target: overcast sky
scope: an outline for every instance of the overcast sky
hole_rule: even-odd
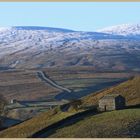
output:
[[[108,26],[126,23],[140,23],[140,2],[125,2],[91,2],[53,2],[21,2],[0,2],[0,26],[39,26],[54,27],[71,29],[75,30],[88,31],[94,31],[101,28]]]

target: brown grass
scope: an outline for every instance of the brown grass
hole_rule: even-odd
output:
[[[52,98],[60,92],[61,91],[43,82],[38,78],[36,74],[37,70],[32,70],[34,69],[30,70],[18,70],[10,71],[0,72],[0,94],[4,95],[7,100],[15,99],[22,100],[38,100],[48,98]],[[76,88],[84,88],[90,86],[91,82],[86,79],[102,78],[126,78],[131,76],[135,74],[133,73],[104,73],[106,72],[96,73],[95,70],[94,72],[92,67],[71,67],[67,68],[53,68],[41,69],[44,70],[50,77],[50,78],[59,83],[60,81],[60,85],[62,84],[67,87],[70,88],[74,89],[76,85]],[[79,81],[77,84],[68,84],[65,85],[65,80],[69,82],[74,81],[74,79],[78,79],[82,82],[83,81],[84,81],[83,84],[79,85],[78,86]],[[87,81],[88,82],[85,82],[85,78]]]
[[[75,113],[76,112],[62,112],[58,110],[60,109],[55,109],[48,111],[40,114],[35,117],[34,118],[24,122],[20,124],[7,129],[0,132],[0,138],[21,138],[30,137],[35,133],[44,128],[45,128],[50,125],[67,117]]]
[[[24,71],[20,70],[22,71],[0,72],[0,94],[2,94],[8,100],[12,99],[25,100],[37,100],[42,98],[47,97],[58,94],[60,91],[45,83],[40,80],[37,76],[35,71]]]
[[[140,77],[136,77],[132,79],[131,79],[116,86],[106,89],[103,90],[99,92],[91,94],[92,95],[87,96],[82,99],[84,105],[85,104],[89,105],[96,104],[97,104],[100,98],[101,98],[105,95],[110,94],[114,94],[116,93],[121,95],[125,97],[126,99],[127,106],[128,105],[133,105],[140,104]]]
[[[62,112],[59,110],[50,110],[50,111],[43,113],[37,116],[32,119],[18,125],[10,128],[1,132],[0,133],[0,137],[6,137],[10,138],[17,137],[15,138],[22,137],[29,137],[40,130],[47,127],[52,124],[61,120],[71,115],[77,113],[72,111],[68,112]],[[120,84],[117,86],[106,89],[97,93],[92,94],[82,99],[83,106],[84,105],[93,105],[97,104],[99,99],[105,95],[107,94],[118,93],[122,95],[126,98],[127,104],[128,105],[133,105],[140,104],[140,81],[140,77],[136,77],[134,78],[129,80],[125,82]],[[95,117],[87,122],[81,123],[84,128],[85,124],[91,124],[91,122],[98,120],[100,125],[96,124],[95,122],[95,126],[98,126],[98,129],[102,128],[110,121],[110,125],[107,125],[108,129],[108,133],[109,131],[111,134],[110,127],[111,125],[114,130],[116,126],[115,124],[117,121],[117,116],[115,121],[115,119],[114,119],[115,113],[109,113],[110,118],[109,117],[105,115],[99,115],[99,119]],[[69,131],[60,131],[60,134],[56,135],[54,135],[54,137],[58,136],[71,137],[77,137],[81,134],[84,134],[83,130],[85,129],[80,130],[78,126],[74,126],[74,128],[72,130],[71,127],[65,130],[73,131],[70,134]],[[129,117],[127,116],[130,115],[130,120],[133,120],[133,117],[136,115],[133,115],[133,111],[138,117],[139,119],[139,112],[136,110],[132,110],[127,110],[122,113],[117,113],[117,114],[121,119],[119,126],[126,120],[124,119]],[[79,133],[77,132],[76,136],[74,135],[73,134],[75,130],[80,132],[82,133]],[[123,129],[123,128],[120,127],[119,131]],[[111,118],[113,119],[111,123],[110,119]],[[128,115],[125,114],[128,113]],[[99,135],[98,132],[97,135]],[[103,121],[104,119],[104,123]]]

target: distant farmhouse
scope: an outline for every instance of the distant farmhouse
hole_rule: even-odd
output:
[[[102,98],[99,100],[99,110],[102,111],[108,111],[122,109],[125,107],[125,98],[122,96],[118,94],[110,94],[106,95]]]
[[[11,99],[10,103],[12,104],[17,103],[17,100],[15,99]]]

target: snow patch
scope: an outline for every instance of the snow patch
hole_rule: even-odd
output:
[[[140,35],[140,24],[121,24],[123,25],[119,25],[108,27],[103,29],[97,30],[98,32],[107,33],[115,35],[122,35],[126,36],[135,35]]]

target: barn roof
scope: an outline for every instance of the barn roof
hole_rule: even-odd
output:
[[[119,96],[122,96],[119,94],[108,94],[106,95],[100,99],[113,99]]]

